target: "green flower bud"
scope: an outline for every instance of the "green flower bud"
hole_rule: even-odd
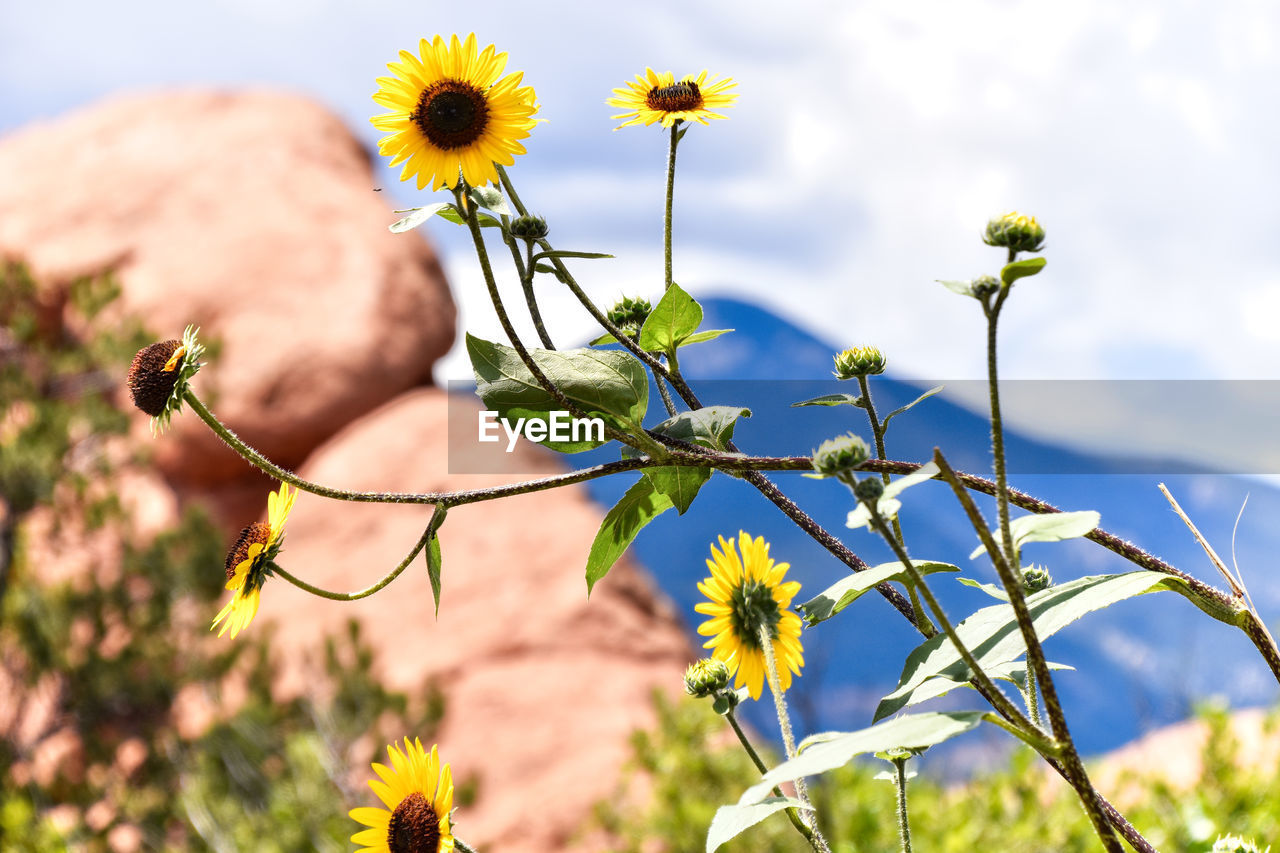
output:
[[[987,275],[983,275],[973,280],[971,284],[971,289],[974,296],[979,299],[984,299],[1000,290],[1001,285],[1000,281],[993,276]]]
[[[1038,565],[1033,565],[1022,570],[1022,584],[1025,591],[1033,593],[1047,589],[1053,585],[1053,579],[1045,567]]]
[[[714,658],[706,658],[693,663],[688,667],[684,676],[684,683],[686,691],[689,695],[701,698],[708,697],[728,686],[730,676],[728,668],[724,662]]]
[[[624,297],[607,312],[607,316],[611,323],[625,331],[636,332],[642,327],[652,309],[651,303],[643,298]]]
[[[855,485],[853,490],[855,496],[860,503],[873,503],[878,500],[883,495],[884,489],[884,482],[878,477],[866,477]]]
[[[880,374],[884,372],[886,364],[886,359],[878,349],[868,346],[863,346],[846,349],[834,356],[834,375],[841,380],[848,380],[863,376]]]
[[[990,220],[986,228],[983,239],[988,245],[1008,248],[1016,252],[1039,252],[1043,247],[1045,232],[1034,217],[1022,215],[1015,212],[1010,212],[1000,217]]]
[[[1269,845],[1264,852],[1253,840],[1247,840],[1242,837],[1229,834],[1227,836],[1217,838],[1210,853],[1269,853],[1270,849]]]
[[[850,433],[824,441],[812,454],[812,465],[815,472],[824,477],[834,477],[851,471],[870,457],[870,450],[864,439]]]
[[[544,218],[531,215],[524,215],[513,220],[510,224],[510,233],[515,237],[531,241],[541,239],[547,236],[548,228]]]

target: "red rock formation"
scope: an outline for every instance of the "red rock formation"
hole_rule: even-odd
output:
[[[375,187],[368,156],[342,122],[318,104],[299,97],[271,92],[224,93],[207,91],[126,96],[56,120],[32,124],[0,142],[0,256],[25,261],[39,280],[59,287],[79,276],[115,270],[124,289],[116,310],[138,317],[159,336],[178,337],[187,323],[200,325],[204,341],[221,343],[221,350],[199,379],[201,394],[217,402],[218,414],[247,440],[285,466],[299,465],[307,453],[348,421],[416,385],[430,382],[430,365],[453,344],[455,309],[434,253],[418,235],[390,235],[386,226],[395,218]],[[157,449],[157,462],[174,483],[206,486],[243,478],[208,430],[186,418]],[[55,306],[66,293],[47,294]]]

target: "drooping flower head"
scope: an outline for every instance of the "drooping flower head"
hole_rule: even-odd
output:
[[[284,525],[298,493],[283,482],[278,492],[270,493],[268,499],[268,523],[257,522],[243,529],[226,558],[226,589],[233,591],[233,597],[218,614],[212,624],[211,629],[222,625],[217,636],[222,636],[230,629],[232,639],[251,622],[259,608],[261,588],[270,574],[270,563],[278,554],[282,546]]]
[[[400,61],[387,64],[395,76],[378,78],[379,89],[372,99],[392,112],[371,118],[374,127],[389,134],[379,141],[379,153],[391,157],[391,167],[403,163],[402,182],[415,177],[417,188],[457,187],[460,177],[473,187],[499,180],[494,162],[509,166],[526,150],[518,140],[527,137],[536,123],[532,116],[538,109],[534,89],[520,86],[523,75],[519,72],[502,76],[508,57],[490,45],[479,52],[474,32],[461,42],[455,33],[447,43],[441,35],[420,41],[418,55],[401,50]]]
[[[172,418],[180,409],[191,379],[203,366],[200,361],[206,349],[197,339],[198,329],[188,325],[181,340],[168,340],[149,345],[136,354],[127,375],[127,383],[134,406],[152,417],[151,426],[153,434],[166,428]]]
[[[753,699],[759,699],[765,675],[765,665],[760,633],[761,625],[768,629],[777,660],[780,685],[784,691],[789,688],[793,674],[798,676],[803,665],[800,617],[788,608],[800,588],[800,583],[782,581],[790,564],[775,563],[769,555],[769,544],[762,538],[739,532],[740,556],[732,541],[719,536],[719,551],[713,544],[707,565],[712,575],[697,585],[708,601],[695,604],[695,611],[711,617],[697,628],[698,633],[712,638],[703,645],[712,650],[712,656],[725,662],[731,672],[736,672],[735,687],[747,686]]]
[[[441,768],[436,745],[428,755],[418,738],[411,742],[406,736],[403,751],[395,745],[388,746],[391,768],[374,762],[372,768],[382,780],[370,780],[368,784],[387,808],[365,807],[350,810],[350,817],[367,827],[352,836],[350,841],[361,846],[358,853],[451,853],[455,846],[450,817],[453,795],[451,768],[447,763]]]
[[[664,129],[679,121],[696,121],[706,125],[710,118],[723,119],[728,117],[713,111],[730,107],[737,101],[737,94],[730,91],[738,84],[731,78],[713,79],[705,69],[696,76],[688,75],[677,82],[672,72],[656,72],[647,67],[643,75],[638,75],[635,81],[627,81],[624,88],[614,88],[614,97],[607,99],[606,104],[627,111],[611,117],[615,119],[629,119],[616,128],[642,124],[648,126],[660,121]]]

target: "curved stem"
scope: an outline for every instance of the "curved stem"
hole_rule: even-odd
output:
[[[759,772],[763,775],[767,772],[768,768],[750,742],[737,720],[734,709],[730,708],[725,715],[737,737]],[[800,819],[799,810],[793,807],[788,807],[785,811],[791,823],[806,839],[815,850],[819,849],[812,830]],[[772,789],[775,796],[783,796],[781,789],[776,786]]]
[[[670,128],[670,137],[668,157],[664,222],[664,290],[671,288],[673,281],[672,250],[672,218],[676,156],[679,139],[679,127],[681,122],[675,121]]]
[[[322,598],[338,601],[356,601],[370,596],[384,588],[393,581],[410,565],[436,532],[436,526],[433,519],[410,552],[400,564],[376,583],[360,591],[349,593],[332,592],[303,581],[273,562],[269,566],[271,572],[304,591]]]

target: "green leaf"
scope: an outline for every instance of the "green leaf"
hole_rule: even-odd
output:
[[[435,606],[435,614],[438,619],[438,613],[441,595],[441,581],[442,559],[438,532],[444,521],[447,514],[447,507],[438,504],[435,508],[429,524],[428,542],[425,550],[428,572],[433,594]]]
[[[775,785],[802,777],[815,775],[844,765],[859,755],[894,749],[919,749],[932,746],[973,729],[980,723],[984,712],[974,711],[954,711],[909,714],[851,733],[828,733],[805,740],[797,755],[767,772],[760,781],[748,789],[739,800],[739,805],[760,802]]]
[[[775,813],[790,808],[813,809],[794,798],[770,796],[758,803],[721,806],[717,811],[708,830],[706,842],[706,853],[713,853],[721,846],[747,829]]]
[[[1009,601],[1008,595],[1002,587],[996,584],[986,583],[981,582],[974,579],[961,577],[957,579],[961,584],[979,589],[992,597],[1005,602]]]
[[[643,528],[657,516],[674,505],[665,495],[657,494],[648,478],[642,476],[606,515],[591,546],[586,567],[586,576],[589,596],[595,584],[604,577]]]
[[[552,275],[562,282],[565,280],[559,270],[552,266],[544,263],[535,263],[534,268],[536,272]]]
[[[882,422],[882,431],[887,432],[889,422],[893,417],[906,411],[913,407],[922,401],[942,391],[946,387],[940,385],[927,390],[918,397],[909,403],[894,410],[885,416]]]
[[[1098,526],[1100,515],[1097,511],[1076,511],[1059,513],[1035,514],[1017,517],[1010,524],[1010,531],[1016,548],[1020,548],[1026,542],[1052,542],[1084,537]],[[970,560],[975,558],[986,551],[986,545],[980,545],[970,554]],[[998,542],[1000,534],[997,529],[992,535]]]
[[[563,351],[531,350],[531,358],[566,397],[589,415],[599,416],[620,430],[635,430],[642,423],[648,401],[648,378],[643,366],[627,352],[583,348]],[[468,334],[466,344],[477,382],[477,393],[488,409],[497,411],[500,418],[514,424],[521,418],[551,423],[550,412],[562,410],[560,404],[535,380],[515,350]],[[606,441],[590,440],[547,441],[539,442],[555,450],[572,453],[600,446]]]
[[[696,331],[703,318],[701,305],[674,282],[650,313],[639,333],[639,343],[645,350],[653,352],[666,352],[676,349],[682,342]]]
[[[1091,576],[1060,584],[1027,597],[1027,603],[1037,635],[1043,641],[1086,614],[1138,595],[1170,589],[1185,593],[1185,580],[1145,569],[1124,574]],[[998,604],[976,611],[956,627],[957,634],[984,670],[1018,659],[1025,653],[1026,647],[1011,605]],[[878,720],[895,713],[912,702],[914,692],[929,679],[940,675],[955,681],[967,679],[968,668],[946,635],[940,633],[920,644],[908,657],[897,689],[880,702],[873,719]]]
[[[735,331],[732,329],[716,329],[710,330],[697,331],[683,339],[680,345],[681,347],[712,340],[724,334]]]
[[[1013,262],[1003,267],[1000,276],[1003,283],[1008,286],[1020,278],[1031,276],[1040,272],[1048,262],[1042,257],[1036,257]]]
[[[533,257],[534,262],[544,259],[555,258],[568,258],[599,259],[614,258],[614,255],[605,253],[587,252],[564,250],[550,250],[536,253]]]
[[[837,393],[817,397],[791,404],[791,407],[816,406],[826,406],[849,405],[865,409],[865,401],[862,396],[845,393]]]
[[[972,281],[944,280],[938,280],[938,282],[952,291],[958,294],[973,297]]]
[[[394,212],[410,214],[389,225],[389,230],[393,233],[402,233],[416,228],[440,211],[451,206],[446,202]]]
[[[691,504],[701,488],[711,478],[712,470],[708,467],[670,466],[645,470],[645,475],[650,481],[656,492],[671,499],[679,514],[683,515]]]
[[[901,562],[896,561],[875,566],[847,576],[812,599],[796,607],[808,626],[815,625],[839,613],[868,591],[887,581],[906,582],[907,574]],[[922,575],[940,572],[958,572],[959,568],[950,564],[932,561],[912,560],[913,564]]]
[[[501,216],[511,216],[512,212],[502,194],[496,187],[485,185],[483,186],[473,187],[470,193],[470,198],[480,207],[488,209]]]
[[[653,432],[720,451],[725,451],[732,440],[737,419],[752,416],[751,410],[743,407],[727,406],[710,406],[677,414],[653,427]]]
[[[436,215],[455,224],[462,225],[466,224],[466,220],[460,215],[454,206],[450,204],[443,209],[439,210]],[[478,222],[481,227],[501,227],[501,222],[493,216],[483,213],[478,213]]]
[[[617,339],[612,334],[607,333],[596,338],[589,342],[589,346],[598,346],[618,343]]]
[[[911,474],[899,478],[886,485],[882,495],[877,501],[876,507],[887,522],[901,509],[901,502],[895,497],[905,489],[931,479],[938,474],[940,470],[935,462],[929,462]],[[853,529],[869,526],[871,516],[865,504],[859,503],[857,507],[848,514],[847,526]]]
[[[942,696],[957,688],[973,688],[970,682],[971,674],[966,666],[964,675],[959,677],[939,676],[929,679],[914,691],[909,706]],[[1025,691],[1026,679],[1026,661],[1010,661],[988,667],[984,665],[984,670],[991,679],[1006,681],[1012,684]],[[1075,668],[1067,665],[1045,661],[1051,671],[1074,671]]]

